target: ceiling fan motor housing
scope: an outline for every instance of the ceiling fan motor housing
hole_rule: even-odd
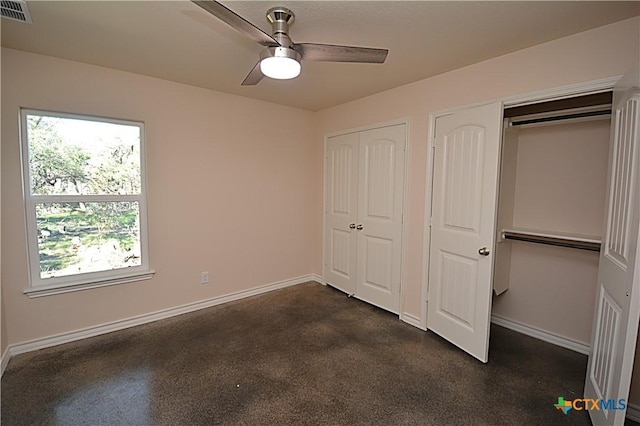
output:
[[[260,57],[261,60],[272,57],[277,57],[288,58],[293,59],[300,62],[302,56],[298,52],[291,48],[287,47],[267,47],[261,52]]]
[[[293,48],[293,43],[288,34],[290,25],[294,23],[295,19],[295,16],[293,12],[287,8],[283,7],[275,7],[268,10],[266,16],[267,20],[272,26],[273,38],[282,46],[289,48]]]

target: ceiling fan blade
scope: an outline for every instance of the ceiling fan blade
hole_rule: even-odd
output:
[[[279,46],[279,43],[272,37],[254,25],[226,7],[217,1],[207,0],[199,1],[193,0],[191,1],[216,17],[232,27],[244,35],[262,45],[267,46]]]
[[[249,86],[258,84],[262,79],[264,75],[261,70],[260,65],[260,61],[258,61],[248,75],[247,75],[242,83],[243,86]]]
[[[375,63],[383,63],[387,57],[388,49],[382,49],[334,45],[306,43],[295,44],[294,49],[300,53],[303,60],[319,61],[338,62]]]

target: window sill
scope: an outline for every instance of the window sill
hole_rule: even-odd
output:
[[[96,279],[89,281],[64,284],[56,284],[45,286],[32,287],[22,291],[30,298],[36,298],[46,296],[66,293],[101,287],[116,285],[133,282],[151,279],[156,272],[152,270],[142,272],[125,274],[113,277],[100,279]]]

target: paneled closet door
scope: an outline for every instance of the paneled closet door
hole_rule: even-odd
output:
[[[406,126],[404,124],[360,132],[357,240],[357,274],[356,297],[395,313],[399,313],[399,295],[400,295],[404,175],[404,153],[406,141]]]
[[[592,422],[597,425],[624,425],[635,353],[640,313],[640,264],[638,260],[640,212],[640,171],[638,165],[640,150],[640,87],[626,88],[623,80],[620,88],[614,92],[612,125],[612,135],[604,232],[598,270],[598,289],[585,389],[585,398],[606,400],[606,406],[602,409],[589,411]],[[640,73],[631,78],[631,84],[640,84]]]
[[[356,249],[356,234],[358,179],[359,133],[353,133],[329,138],[327,144],[326,174],[325,189],[325,207],[326,223],[324,248],[325,256],[324,279],[329,284],[349,294],[354,294],[356,289]]]
[[[326,283],[367,302],[395,313],[399,312],[401,268],[406,132],[406,124],[399,124],[332,137],[327,142],[325,193],[324,276]]]
[[[455,111],[451,114],[437,118],[435,126],[435,146],[432,199],[431,240],[429,270],[429,290],[427,316],[427,327],[483,362],[488,361],[488,351],[492,285],[492,259],[494,255],[496,214],[502,107],[499,103]]]

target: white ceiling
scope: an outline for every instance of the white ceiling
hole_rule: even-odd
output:
[[[291,8],[297,16],[289,34],[294,41],[388,48],[390,52],[385,65],[303,62],[301,75],[294,80],[280,81],[265,78],[256,86],[243,87],[239,84],[257,61],[261,47],[189,1],[28,1],[33,25],[2,19],[2,46],[94,64],[315,111],[425,78],[477,62],[640,14],[640,1],[498,2],[478,1],[462,2],[410,1],[227,1],[221,2],[270,35],[270,27],[265,18],[265,10],[277,5]]]

